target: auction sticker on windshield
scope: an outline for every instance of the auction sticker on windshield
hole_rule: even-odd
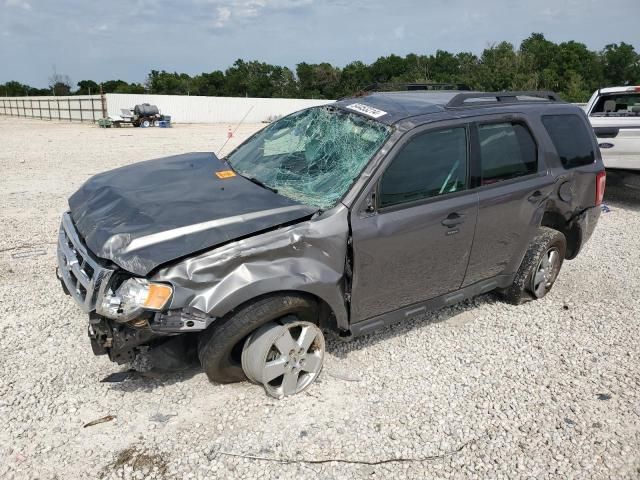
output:
[[[364,114],[373,118],[378,118],[387,114],[387,112],[368,106],[363,104],[355,103],[345,107],[351,110]]]

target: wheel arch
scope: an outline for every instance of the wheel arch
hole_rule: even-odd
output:
[[[575,258],[579,252],[582,241],[582,232],[577,222],[569,222],[563,215],[556,211],[552,210],[546,210],[543,215],[540,226],[551,228],[560,232],[565,236],[567,249],[566,248],[565,259],[569,260]]]
[[[317,306],[317,317],[318,323],[321,327],[337,331],[339,330],[335,309],[324,299],[315,293],[299,289],[287,290],[275,290],[255,296],[246,300],[225,312],[224,316],[228,315],[237,310],[241,309],[251,303],[278,296],[285,297],[295,296],[303,298],[313,303]]]
[[[220,299],[207,313],[217,318],[224,317],[251,302],[271,296],[297,295],[313,300],[318,306],[318,319],[321,326],[335,330],[348,330],[348,316],[341,290],[338,286],[331,288],[324,284],[301,284],[295,281],[295,277],[286,276],[279,278],[272,278],[255,281],[237,289]]]

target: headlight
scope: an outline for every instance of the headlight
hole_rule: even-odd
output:
[[[150,282],[144,279],[136,278],[132,278],[123,282],[113,294],[109,294],[104,297],[99,313],[111,318],[123,321],[127,321],[137,316],[145,310],[161,311],[168,304],[173,292],[171,285]]]

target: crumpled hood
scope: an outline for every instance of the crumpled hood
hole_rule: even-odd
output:
[[[211,153],[191,153],[137,163],[96,175],[87,181],[69,200],[71,215],[78,231],[91,251],[99,257],[110,260],[131,273],[145,275],[161,264],[250,234],[309,216],[317,210],[267,190],[238,175],[220,179],[215,173],[229,169],[228,165]]]

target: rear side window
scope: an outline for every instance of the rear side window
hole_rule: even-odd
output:
[[[568,169],[590,164],[595,161],[595,155],[593,147],[592,139],[586,126],[580,117],[574,114],[564,114],[562,115],[548,115],[542,117],[542,121],[552,141],[564,167]]]
[[[482,186],[509,179],[527,175],[537,172],[537,150],[535,142],[528,130],[523,124],[509,122],[493,124],[483,124],[478,127],[480,146]]]
[[[601,96],[597,101],[592,110],[591,116],[603,116],[626,117],[636,117],[640,116],[640,93],[634,93],[622,93],[606,95]]]
[[[434,131],[419,135],[410,140],[393,160],[383,175],[381,182],[380,195],[380,206],[385,207],[464,190],[467,182],[467,150],[466,129],[464,127]]]

